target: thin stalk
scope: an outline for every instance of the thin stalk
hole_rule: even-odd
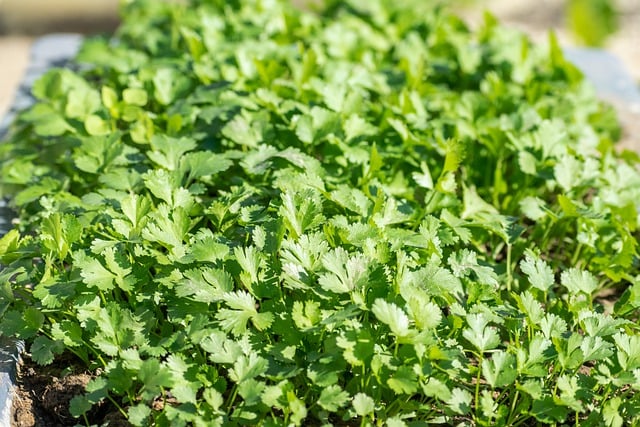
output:
[[[234,385],[232,392],[227,402],[225,403],[225,407],[231,409],[232,406],[237,396],[238,390],[237,385]]]
[[[583,244],[582,243],[578,243],[578,244],[571,260],[571,266],[576,266],[576,265],[581,254],[583,248]]]
[[[499,185],[497,185],[497,181],[503,182],[502,175],[502,169],[503,167],[504,155],[502,151],[499,156],[495,167],[494,178],[494,184],[492,187],[492,200],[494,206],[500,206],[498,189]]]
[[[530,421],[530,417],[526,416],[525,416],[521,418],[516,422],[515,420],[513,424],[508,424],[512,427],[516,427],[528,421]]]
[[[511,244],[507,244],[507,282],[506,284],[508,293],[509,292],[511,292],[512,284],[512,280],[513,280],[511,268],[512,256],[512,246]]]
[[[126,419],[128,419],[128,415],[126,411],[107,393],[107,398],[117,409]]]
[[[481,353],[479,357],[478,368],[477,366],[478,371],[476,376],[475,393],[475,413],[476,421],[479,417],[478,415],[479,413],[479,408],[480,406],[479,401],[480,387],[481,373],[483,360],[483,356]]]
[[[86,341],[82,340],[83,345],[89,349],[96,357],[102,364],[105,368],[107,365],[107,364],[100,353],[94,349],[91,345],[89,345]]]
[[[98,291],[101,300],[104,306],[105,305],[106,307],[107,303],[107,302],[103,292],[100,289],[99,292]]]
[[[507,425],[513,425],[512,418],[512,417],[516,417],[520,414],[516,414],[515,411],[517,405],[516,404],[518,400],[519,396],[519,390],[516,390],[511,404],[510,412],[507,422],[508,420]]]

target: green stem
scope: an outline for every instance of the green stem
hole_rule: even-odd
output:
[[[498,184],[503,182],[502,175],[502,169],[503,167],[504,155],[502,151],[499,156],[495,167],[494,178],[494,184],[492,187],[492,196],[493,206],[500,207],[499,198],[499,194],[498,190],[500,186]]]
[[[107,393],[107,398],[116,408],[126,419],[128,419],[128,415],[126,411]]]
[[[477,366],[478,371],[476,376],[475,393],[475,416],[476,420],[479,418],[478,413],[479,415],[479,410],[480,406],[479,401],[480,387],[481,373],[483,360],[483,356],[481,353],[479,357],[478,368]]]
[[[234,385],[232,392],[229,398],[227,403],[225,405],[229,410],[230,411],[233,404],[234,403],[237,396],[238,390],[237,385]]]
[[[82,340],[83,345],[89,349],[96,357],[102,364],[105,368],[107,365],[107,364],[102,357],[101,353],[97,352],[91,345],[84,340]]]
[[[516,404],[518,400],[519,396],[519,390],[516,390],[511,404],[510,413],[508,419],[507,425],[513,425],[512,418],[512,417],[516,417],[520,414],[516,414],[515,411],[517,405]]]
[[[578,244],[571,260],[571,266],[576,266],[577,263],[579,258],[582,251],[583,245],[582,243],[578,243]]]
[[[507,273],[507,282],[506,284],[508,293],[509,292],[511,292],[512,284],[512,280],[513,280],[511,268],[512,256],[512,246],[511,244],[507,244],[507,267],[506,265]]]
[[[516,427],[528,421],[532,421],[531,420],[529,417],[525,416],[526,417],[523,417],[518,420],[519,419],[514,420],[513,424],[508,424],[512,427]]]
[[[102,302],[105,307],[107,304],[107,302],[103,292],[100,289],[99,291],[99,295]]]
[[[548,225],[547,226],[543,235],[539,242],[541,242],[539,247],[542,252],[546,251],[547,249],[548,242],[549,236],[551,236],[556,224],[555,222],[551,222],[553,223]]]

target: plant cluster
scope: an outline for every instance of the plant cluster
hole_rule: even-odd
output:
[[[590,46],[602,46],[606,41],[608,37],[614,34],[618,31],[621,12],[619,11],[615,0],[566,0],[565,5],[567,20],[567,24],[579,41]]]
[[[96,374],[83,395],[72,400],[71,412],[80,417],[99,402],[112,401],[136,426],[291,425],[556,425],[613,426],[640,422],[640,364],[638,238],[640,179],[638,155],[614,150],[619,131],[613,111],[598,101],[578,70],[565,60],[553,36],[547,46],[535,47],[523,35],[500,27],[490,15],[476,33],[438,6],[422,0],[327,1],[317,12],[303,12],[280,0],[193,0],[188,4],[138,0],[123,5],[124,22],[113,38],[87,40],[76,60],[76,69],[53,69],[32,87],[36,105],[21,113],[0,149],[1,194],[10,196],[18,216],[14,229],[0,240],[0,333],[26,340],[33,359],[46,365],[65,352],[72,353]]]

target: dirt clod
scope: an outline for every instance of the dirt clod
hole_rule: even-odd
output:
[[[73,417],[69,411],[69,405],[74,396],[82,394],[86,386],[92,378],[90,374],[80,369],[74,359],[70,357],[62,357],[50,366],[40,366],[34,363],[28,356],[24,357],[18,368],[17,388],[14,397],[12,407],[12,427],[63,427],[84,424],[84,421]],[[91,424],[105,425],[117,427],[124,427],[130,425],[122,415],[112,406],[105,403],[94,408],[88,415],[88,419]]]

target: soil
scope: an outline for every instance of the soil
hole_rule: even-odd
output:
[[[61,427],[85,424],[84,420],[74,418],[69,412],[69,403],[74,396],[83,394],[85,386],[93,378],[89,373],[82,371],[71,357],[60,357],[54,364],[43,367],[38,365],[25,354],[18,368],[17,388],[13,398],[12,413],[12,427]],[[114,406],[104,402],[91,411],[87,416],[87,421],[92,425],[107,425],[111,427],[124,427],[130,425]]]

